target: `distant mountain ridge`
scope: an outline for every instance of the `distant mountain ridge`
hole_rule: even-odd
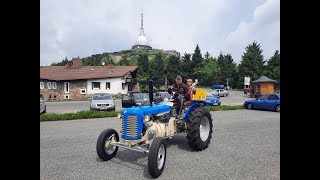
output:
[[[106,52],[99,54],[95,54],[88,57],[85,57],[81,58],[83,62],[83,65],[92,66],[101,66],[103,61],[106,64],[121,65],[120,61],[125,59],[125,61],[127,61],[126,65],[136,65],[137,63],[138,56],[142,54],[147,54],[150,60],[154,58],[156,54],[160,53],[164,55],[164,57],[170,57],[168,56],[173,55],[179,57],[180,57],[180,53],[174,50],[169,50],[153,49],[151,50],[124,50],[117,52]],[[69,60],[69,59],[65,58],[60,62],[52,63],[51,66],[63,66],[66,64],[72,64],[72,60],[73,58]]]

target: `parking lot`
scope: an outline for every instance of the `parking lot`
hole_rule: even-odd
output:
[[[89,110],[90,108],[90,101],[68,101],[64,102],[46,102],[47,108],[47,113],[59,113],[74,112],[82,110]],[[229,91],[229,96],[225,97],[221,97],[222,106],[223,105],[241,105],[243,104],[245,100],[249,99],[251,98],[244,97],[244,95],[242,91]],[[115,101],[116,107],[116,111],[119,111],[122,107],[121,102],[122,101],[118,99],[116,100]],[[208,90],[210,89],[205,89]]]
[[[268,111],[250,110],[236,110],[232,111],[216,111],[212,113],[214,124],[213,137],[209,146],[206,150],[199,152],[192,151],[187,142],[184,133],[177,135],[171,140],[167,140],[167,159],[164,172],[158,179],[257,179],[261,180],[266,179],[280,179],[280,113]],[[119,149],[116,157],[109,161],[103,162],[97,157],[96,150],[96,141],[100,133],[107,128],[113,128],[119,131],[121,127],[121,121],[116,118],[103,118],[99,119],[77,120],[67,121],[45,122],[40,122],[40,179],[46,180],[57,179],[150,179],[147,168],[147,154],[123,149]],[[229,97],[224,98],[232,98],[231,92]]]

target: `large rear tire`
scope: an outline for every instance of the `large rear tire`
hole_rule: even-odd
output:
[[[96,150],[99,157],[100,158],[105,161],[112,159],[116,154],[118,150],[118,147],[110,144],[111,143],[112,135],[117,143],[119,140],[119,136],[116,130],[112,129],[105,129],[100,135],[97,141]]]
[[[166,161],[166,147],[165,140],[161,137],[156,137],[153,141],[149,150],[148,165],[148,170],[150,175],[155,178],[159,177],[162,173],[164,169]]]
[[[200,151],[207,148],[210,143],[210,141],[212,137],[212,131],[213,127],[211,115],[209,110],[208,110],[203,107],[199,107],[192,111],[191,114],[187,123],[187,137],[186,137],[191,148]]]

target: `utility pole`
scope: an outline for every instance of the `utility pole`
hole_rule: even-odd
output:
[[[228,77],[227,80],[227,89],[229,89],[228,82]]]

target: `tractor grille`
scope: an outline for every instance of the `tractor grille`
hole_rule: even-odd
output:
[[[138,124],[137,117],[136,115],[132,116],[133,115],[128,115],[127,121],[125,121],[125,118],[122,122],[122,131],[124,136],[129,137],[135,138],[138,137]],[[126,130],[125,132],[125,128],[126,126]],[[126,124],[124,123],[127,122]]]

